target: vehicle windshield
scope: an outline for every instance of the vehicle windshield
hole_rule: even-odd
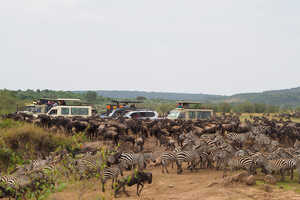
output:
[[[197,114],[197,119],[209,119],[211,116],[211,112],[209,111],[199,111]]]
[[[172,112],[171,110],[168,116],[168,117],[173,118],[177,118],[180,112],[180,111],[173,110]]]
[[[35,111],[35,107],[33,106],[26,106],[24,109],[24,111],[34,112]]]
[[[40,113],[41,111],[41,107],[31,106],[25,106],[23,111],[25,111],[35,113]]]

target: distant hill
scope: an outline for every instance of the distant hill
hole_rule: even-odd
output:
[[[273,105],[288,106],[293,107],[300,106],[300,87],[295,88],[279,90],[275,90],[267,91],[259,93],[248,93],[236,94],[228,97],[226,101],[231,102],[236,102],[249,101],[255,103],[263,103]]]
[[[215,101],[224,100],[228,97],[219,95],[197,94],[183,93],[159,92],[155,92],[135,91],[120,91],[114,90],[116,91],[102,90],[96,90],[97,94],[104,97],[115,98],[120,98],[131,99],[140,96],[146,97],[148,99],[156,99],[177,100],[181,100],[202,101]]]
[[[255,103],[264,103],[266,104],[293,107],[300,106],[300,87],[297,88],[278,90],[267,91],[258,93],[245,93],[237,94],[230,96],[214,95],[204,94],[198,93],[200,94],[181,93],[161,92],[156,92],[134,91],[122,91],[112,90],[114,91],[106,90],[96,90],[97,94],[104,97],[115,98],[122,98],[131,99],[140,96],[146,97],[148,99],[155,99],[178,100],[187,100],[207,102],[223,102],[221,101],[237,103],[241,102],[248,101]]]

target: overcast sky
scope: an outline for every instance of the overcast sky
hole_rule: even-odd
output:
[[[257,92],[267,90],[288,88],[300,86],[300,0],[131,0],[7,0],[0,2],[0,88],[18,89],[94,90],[99,89],[159,91],[218,94],[225,95],[246,92]]]

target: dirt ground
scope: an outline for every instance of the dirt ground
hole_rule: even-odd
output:
[[[262,183],[255,186],[248,186],[241,184],[234,183],[233,185],[224,186],[224,184],[221,184],[222,180],[222,172],[218,172],[214,170],[201,169],[197,172],[184,171],[184,173],[180,175],[176,175],[176,168],[172,169],[170,167],[170,174],[162,174],[160,168],[156,168],[151,170],[146,170],[153,173],[153,184],[145,184],[145,186],[140,197],[136,197],[136,187],[127,188],[130,197],[126,197],[125,193],[121,193],[117,199],[123,200],[128,199],[160,200],[164,199],[173,200],[240,200],[300,200],[300,194],[290,190],[281,189],[277,186],[271,186],[273,191],[271,192],[266,192]],[[107,190],[106,193],[102,193],[100,189],[100,182],[95,179],[82,182],[78,182],[68,186],[64,191],[53,194],[47,199],[54,200],[63,200],[78,199],[87,200],[114,199],[110,188],[111,184],[110,180],[106,186]]]
[[[280,189],[278,185],[272,186],[272,192],[266,192],[264,189],[264,183],[261,181],[257,181],[257,185],[253,186],[247,186],[241,183],[235,183],[232,185],[226,185],[222,184],[223,178],[222,179],[223,172],[212,169],[199,169],[198,172],[191,172],[188,170],[184,170],[183,174],[179,175],[176,172],[176,163],[173,169],[169,166],[169,174],[163,174],[160,167],[145,170],[153,173],[153,181],[151,185],[145,184],[144,188],[140,197],[137,197],[136,192],[136,187],[125,188],[131,197],[127,197],[124,193],[120,193],[116,199],[125,200],[131,199],[156,200],[300,200],[300,193],[296,193],[295,188],[300,190],[300,186],[295,182],[292,187],[284,188]],[[106,185],[106,192],[102,194],[100,181],[96,179],[71,183],[61,192],[56,193],[47,198],[50,200],[101,200],[115,199],[111,189],[111,181],[110,179]],[[163,148],[156,146],[154,138],[150,138],[145,145],[145,151],[153,151],[158,152],[163,151]],[[126,172],[124,175],[130,174],[130,172]]]

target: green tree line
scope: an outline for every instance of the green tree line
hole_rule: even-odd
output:
[[[100,112],[105,110],[105,105],[113,99],[98,95],[95,91],[76,92],[68,91],[40,90],[20,90],[14,91],[5,89],[0,91],[0,114],[15,112],[17,107],[17,105],[22,106],[26,103],[31,103],[33,100],[41,98],[78,98],[87,103],[92,105],[96,107]],[[282,111],[300,111],[300,107],[295,108],[291,107],[278,106],[260,103],[253,103],[249,101],[246,101],[241,103],[229,103],[225,102],[215,103],[205,103],[198,105],[193,105],[194,108],[205,108],[212,109],[216,112],[225,112],[248,113],[274,113]],[[141,105],[137,105],[142,107],[152,109],[157,111],[161,114],[165,114],[176,107],[176,102],[173,100],[151,99],[147,99],[146,97],[140,96],[137,98],[145,102]]]
[[[107,98],[97,95],[97,93],[93,91],[89,91],[82,93],[76,93],[69,91],[61,91],[47,90],[49,89],[43,90],[18,90],[16,91],[4,89],[0,91],[0,114],[3,114],[15,112],[17,110],[17,106],[21,107],[25,105],[27,103],[32,103],[34,99],[35,100],[39,99],[40,98],[76,98],[81,99],[83,103],[86,103],[94,105],[105,104],[105,103],[110,101],[110,98]]]

